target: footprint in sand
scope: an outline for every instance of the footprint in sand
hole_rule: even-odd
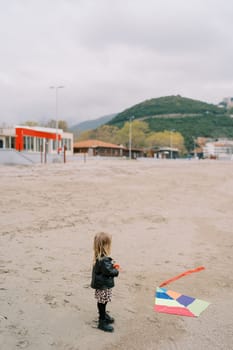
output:
[[[45,302],[48,304],[53,308],[57,308],[58,306],[58,304],[54,296],[48,294],[47,293],[44,297]]]
[[[20,340],[16,345],[17,348],[24,349],[28,347],[29,346],[29,342],[26,340]]]
[[[34,268],[33,269],[33,270],[38,271],[42,273],[47,273],[51,271],[47,269],[43,269],[42,267],[36,267]]]
[[[76,346],[72,346],[64,343],[61,341],[57,341],[59,342],[53,342],[51,345],[56,347],[57,350],[57,348],[61,349],[60,348],[68,350],[80,350],[80,348]]]
[[[10,272],[10,270],[9,269],[1,268],[0,269],[0,274],[5,274]]]

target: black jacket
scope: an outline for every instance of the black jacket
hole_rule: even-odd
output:
[[[104,256],[105,257],[101,257],[101,259],[97,259],[95,264],[94,264],[92,272],[92,276],[91,287],[95,289],[108,289],[114,287],[114,277],[118,277],[119,271],[113,267],[113,263],[112,258]]]

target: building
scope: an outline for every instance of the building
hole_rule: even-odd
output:
[[[159,149],[155,151],[155,153],[154,157],[166,159],[165,158],[171,159],[175,159],[179,157],[179,152],[178,148],[166,147],[160,147]]]
[[[118,145],[101,141],[99,140],[87,140],[83,141],[75,142],[74,147],[74,153],[77,154],[87,154],[91,156],[99,156],[120,157],[128,157],[129,155],[129,149],[125,147],[122,145]],[[141,149],[132,148],[131,151],[132,158],[143,157],[144,153]]]
[[[207,141],[203,149],[204,158],[227,159],[232,159],[233,155],[233,140],[223,139],[217,139],[219,140],[211,141]]]
[[[0,149],[14,149],[18,151],[39,152],[45,152],[49,154],[55,154],[63,151],[65,146],[68,154],[73,154],[73,133],[64,132],[60,129],[40,127],[36,126],[35,127],[23,126],[16,126],[13,128],[0,128]]]
[[[227,107],[225,108],[229,109],[233,107],[233,97],[227,97],[223,99],[223,104]]]
[[[179,153],[180,153],[178,148],[170,147],[153,147],[151,148],[146,150],[147,157],[150,157],[162,159],[174,159],[179,158]]]
[[[2,127],[4,128],[0,128],[0,149],[15,149],[15,142],[16,136],[15,129],[13,128]]]

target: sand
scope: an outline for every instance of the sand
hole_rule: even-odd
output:
[[[26,349],[39,350],[103,350],[201,349],[222,350],[232,349],[233,321],[233,291],[232,264],[233,238],[232,232],[233,222],[232,212],[233,206],[233,162],[202,160],[114,160],[97,158],[63,164],[20,166],[0,166],[0,199],[1,203],[0,220],[0,350]],[[116,320],[114,333],[110,334],[97,329],[97,312],[94,292],[90,287],[93,236],[99,231],[106,231],[113,235],[112,256],[122,267],[113,292],[113,299],[107,308]],[[201,265],[206,267],[204,271],[185,277],[171,284],[170,289],[211,302],[210,306],[197,318],[193,318],[157,313],[153,310],[155,289],[162,281]]]

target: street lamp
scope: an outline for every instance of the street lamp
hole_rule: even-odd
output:
[[[64,86],[50,86],[50,89],[55,89],[55,112],[56,128],[56,149],[58,154],[59,154],[58,139],[58,90],[64,88]]]
[[[134,118],[134,116],[131,116],[129,119],[129,159],[131,159],[132,155],[131,157],[132,149],[132,121]]]
[[[194,156],[194,160],[196,157],[196,142],[195,137],[191,137],[193,138],[193,143],[194,151],[193,149]]]
[[[172,149],[173,145],[172,140],[173,133],[175,130],[176,129],[172,129],[171,131],[170,129],[170,159],[173,159],[173,153]]]

